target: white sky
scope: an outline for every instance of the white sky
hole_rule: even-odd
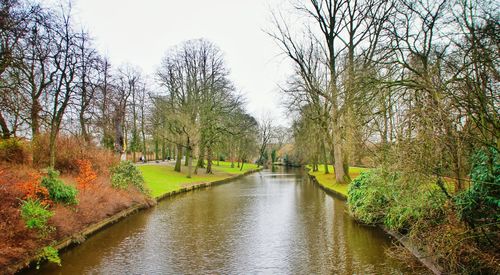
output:
[[[153,75],[167,49],[186,40],[200,38],[205,38],[217,44],[225,54],[226,63],[231,71],[231,78],[247,99],[247,110],[258,118],[265,113],[271,115],[279,125],[288,124],[288,120],[281,103],[282,94],[278,91],[278,84],[285,81],[291,70],[288,62],[281,54],[279,49],[269,36],[261,30],[270,30],[270,16],[271,8],[278,6],[283,0],[125,0],[73,0],[73,10],[76,17],[95,39],[95,43],[100,52],[108,56],[114,66],[126,63],[138,66],[148,75]]]

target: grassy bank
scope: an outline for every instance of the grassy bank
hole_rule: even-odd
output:
[[[213,174],[206,174],[203,168],[198,169],[198,174],[193,174],[191,178],[187,178],[187,167],[183,166],[181,172],[174,171],[173,163],[148,164],[139,166],[139,170],[142,172],[146,185],[151,192],[151,195],[156,198],[162,195],[173,191],[177,191],[183,188],[203,183],[218,181],[248,172],[257,168],[256,164],[245,164],[241,170],[235,166],[233,169],[230,162],[224,162],[220,161],[218,166],[216,161],[212,166]]]
[[[335,179],[335,175],[333,166],[329,164],[328,168],[330,173],[325,175],[324,165],[320,165],[318,171],[314,172],[312,170],[312,166],[308,165],[307,168],[309,168],[309,174],[315,177],[319,184],[325,188],[337,193],[341,194],[347,198],[348,196],[348,184],[338,184]],[[369,170],[369,168],[349,167],[349,174],[352,180],[358,177],[361,172]]]

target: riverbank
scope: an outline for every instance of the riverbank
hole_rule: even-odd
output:
[[[185,177],[184,173],[174,172],[172,166],[167,163],[155,163],[143,164],[139,166],[144,175],[146,185],[153,196],[155,202],[171,196],[193,190],[230,182],[235,179],[263,169],[249,164],[244,166],[244,169],[240,170],[236,167],[232,168],[230,163],[224,162],[217,166],[214,165],[214,173],[209,175],[194,175],[189,179]],[[58,251],[70,248],[83,242],[86,238],[111,225],[137,212],[148,208],[155,205],[150,203],[142,203],[133,205],[117,213],[99,221],[89,225],[80,231],[64,238],[56,242],[52,247]],[[32,256],[0,269],[0,273],[5,274],[15,273],[23,269],[32,267],[40,261],[41,255],[32,255]]]
[[[60,197],[49,197],[45,195],[41,198],[26,197],[32,193],[39,194],[48,190],[40,182],[49,181],[49,177],[40,170],[27,165],[0,163],[0,227],[1,231],[0,238],[0,274],[12,274],[34,262],[50,257],[57,262],[57,249],[62,247],[60,242],[80,242],[87,234],[88,230],[101,222],[131,209],[145,207],[153,203],[151,199],[133,188],[122,189],[114,188],[110,181],[110,177],[103,172],[83,189],[78,183],[81,177],[68,172],[50,180],[52,184],[58,184],[59,196],[73,194],[73,202],[63,202],[51,198],[62,198]],[[71,193],[67,190],[76,190],[78,185],[77,193]],[[30,204],[26,202],[34,202]]]
[[[308,169],[308,175],[311,181],[327,193],[347,202],[348,198],[348,194],[349,184],[336,184],[333,166],[329,165],[329,174],[324,174],[324,166],[319,167],[318,171],[313,172],[308,164],[305,169]],[[425,267],[435,274],[443,274],[442,268],[420,252],[421,250],[409,242],[408,238],[397,232],[389,230],[387,227],[380,225],[379,227],[395,239],[415,257]],[[363,172],[369,170],[369,168],[349,167],[349,174],[353,180],[359,176]]]
[[[317,185],[327,193],[343,200],[347,201],[349,197],[348,194],[349,184],[336,184],[333,167],[329,166],[330,174],[325,174],[323,165],[318,171],[314,172],[307,166],[309,176],[311,181]],[[435,274],[444,274],[442,267],[422,252],[424,250],[410,241],[407,236],[395,231],[389,229],[381,223],[376,225],[395,239],[425,267]],[[356,179],[362,172],[370,170],[367,168],[362,168],[352,167],[348,170],[352,180]]]
[[[324,165],[318,165],[318,171],[312,171],[312,166],[307,165],[308,173],[311,178],[324,190],[328,193],[333,194],[342,199],[347,201],[348,195],[348,184],[337,184],[335,178],[334,169],[332,165],[328,165],[329,174],[325,174],[325,169]],[[352,180],[357,177],[363,172],[369,170],[369,168],[349,167],[349,174]]]
[[[410,202],[391,202],[386,196],[394,196],[395,189],[379,190],[376,184],[372,182],[368,186],[374,190],[363,194],[351,193],[353,201],[352,202],[347,193],[350,185],[340,186],[334,182],[334,178],[319,171],[312,173],[308,171],[309,176],[313,182],[328,193],[349,202],[357,208],[360,200],[365,206],[364,214],[367,218],[381,215],[387,217],[374,218],[368,222],[357,216],[360,210],[348,211],[362,222],[379,227],[396,239],[407,252],[412,255],[424,266],[435,274],[454,273],[458,268],[452,266],[456,259],[443,256],[449,254],[449,244],[457,232],[463,235],[471,233],[464,229],[464,224],[459,221],[450,209],[449,205],[437,206],[435,196],[430,194],[439,194],[437,187],[430,185],[420,186],[420,194],[416,189]],[[460,246],[475,248],[478,253],[484,258],[491,257],[491,262],[487,263],[490,267],[479,265],[475,270],[495,270],[493,267],[496,260],[494,254],[486,255],[483,251],[479,251],[472,242],[457,241],[452,249],[461,250]],[[428,213],[440,213],[441,221]],[[425,205],[434,205],[432,209],[411,201],[421,202]],[[365,182],[364,178],[359,177],[356,181]],[[420,199],[421,194],[427,194],[424,200]],[[478,262],[482,259],[477,256],[473,260]],[[440,244],[434,245],[443,241],[448,243],[442,246]],[[468,270],[469,266],[464,266],[461,270]],[[461,252],[468,257],[472,257],[466,252]],[[405,219],[415,223],[404,223]],[[395,210],[407,211],[401,214]],[[358,185],[366,183],[350,183]],[[351,176],[353,181],[359,174],[355,177]],[[404,224],[398,228],[399,223]],[[375,170],[369,170],[371,174]],[[331,181],[325,183],[325,179]],[[394,255],[400,258],[401,255]]]

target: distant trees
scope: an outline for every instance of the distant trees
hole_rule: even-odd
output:
[[[207,159],[206,173],[212,173],[211,167],[215,149],[223,150],[221,144],[225,142],[232,144],[227,147],[230,156],[234,156],[235,140],[247,138],[242,135],[244,131],[256,130],[251,127],[244,129],[240,128],[248,125],[248,116],[243,111],[241,97],[234,92],[234,87],[228,77],[228,71],[224,62],[221,51],[211,42],[202,39],[188,41],[168,51],[157,74],[160,83],[166,93],[156,99],[158,104],[154,115],[164,118],[165,122],[163,130],[166,134],[167,139],[177,147],[177,162],[175,167],[176,171],[181,171],[181,158],[184,150],[188,166],[188,177],[192,171],[192,159],[197,148],[198,152],[198,160],[197,167],[204,167],[204,159]],[[250,156],[247,151],[241,153],[246,156]],[[249,137],[253,134],[246,132]]]
[[[268,117],[263,117],[259,123],[258,139],[259,141],[259,158],[257,162],[258,165],[267,166],[269,158],[269,156],[268,147],[272,140],[273,136],[273,127],[272,120]]]

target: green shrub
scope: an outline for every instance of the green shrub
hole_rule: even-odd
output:
[[[485,150],[480,150],[475,153],[471,159],[472,165],[470,176],[472,186],[455,197],[455,203],[457,210],[460,219],[466,222],[470,227],[475,228],[482,227],[484,229],[488,228],[492,231],[498,231],[500,227],[499,225],[500,217],[500,152],[495,147],[490,147]]]
[[[53,212],[49,210],[47,205],[43,205],[37,200],[29,199],[25,201],[22,201],[21,208],[21,216],[25,223],[28,229],[39,229],[42,233],[48,231],[47,221],[48,223],[49,218],[53,216]]]
[[[404,233],[410,231],[413,224],[422,219],[431,219],[439,222],[444,214],[443,207],[447,197],[438,189],[433,187],[429,177],[420,177],[417,175],[406,175],[406,177],[399,173],[395,172],[384,172],[377,169],[364,172],[357,178],[351,182],[348,192],[348,202],[350,211],[355,218],[366,224],[384,224],[387,228]]]
[[[363,172],[355,179],[350,183],[348,191],[348,204],[351,214],[357,219],[366,224],[374,224],[381,223],[383,220],[389,201],[384,190],[382,178],[379,178],[378,171],[372,170],[373,171]]]
[[[116,188],[122,189],[126,189],[131,185],[133,186],[142,192],[145,192],[144,181],[141,173],[137,167],[133,165],[130,161],[123,161],[116,166],[112,168],[111,173],[112,171],[112,186]]]
[[[437,224],[441,222],[444,214],[444,204],[446,200],[446,196],[439,189],[435,189],[415,186],[417,187],[407,189],[400,192],[395,193],[394,200],[388,209],[384,219],[384,225],[388,228],[402,233],[406,233],[411,230],[414,224],[423,219]]]
[[[49,168],[48,172],[48,176],[43,178],[41,184],[48,189],[51,200],[67,204],[78,204],[77,196],[78,192],[76,188],[72,186],[64,184],[64,182],[58,179],[59,173],[55,170]]]
[[[43,248],[42,248],[41,252],[40,252],[36,267],[38,269],[39,269],[41,261],[46,260],[49,262],[54,263],[60,266],[61,266],[61,260],[59,256],[58,250],[51,246],[47,246]]]

